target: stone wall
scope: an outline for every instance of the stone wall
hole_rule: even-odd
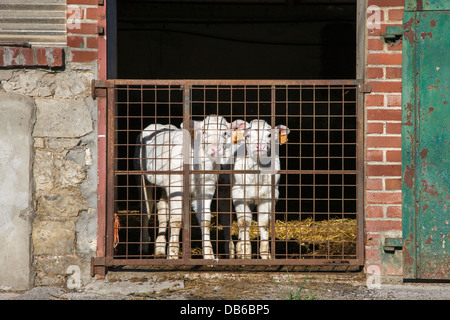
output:
[[[18,290],[26,288],[31,285],[32,281],[30,264],[31,258],[31,224],[34,212],[32,202],[33,185],[31,175],[33,148],[32,130],[35,119],[35,107],[33,99],[17,94],[0,92],[0,218],[0,290]]]
[[[8,69],[0,70],[0,90],[7,93],[16,94],[31,98],[34,102],[36,118],[32,135],[34,140],[34,150],[32,175],[34,183],[34,219],[32,223],[32,263],[34,279],[34,285],[64,285],[67,280],[67,268],[73,264],[81,268],[83,282],[90,280],[90,259],[96,253],[97,223],[97,145],[96,122],[97,116],[96,103],[91,97],[90,87],[96,73],[96,63],[80,65],[68,63],[64,70],[36,69]]]

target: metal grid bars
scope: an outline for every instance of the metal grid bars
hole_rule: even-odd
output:
[[[362,141],[360,80],[300,81],[163,80],[159,81],[110,80],[108,88],[108,132],[106,242],[106,254],[113,265],[362,265]]]

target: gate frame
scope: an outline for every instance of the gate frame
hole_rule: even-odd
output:
[[[91,268],[91,274],[102,276],[106,275],[106,268],[116,266],[191,266],[207,265],[212,266],[281,266],[285,265],[298,266],[364,266],[364,142],[364,132],[363,128],[364,118],[364,94],[368,89],[362,80],[132,80],[112,79],[110,80],[93,80],[92,87],[94,98],[105,98],[107,105],[105,112],[100,113],[105,119],[100,120],[106,124],[106,151],[105,204],[104,210],[98,212],[99,222],[98,236],[104,239],[97,244],[104,246],[97,252],[104,252],[103,256],[92,257]],[[184,197],[183,212],[184,219],[183,234],[183,254],[180,259],[169,260],[165,259],[122,259],[114,257],[114,181],[115,177],[114,170],[114,164],[115,121],[114,117],[115,105],[115,91],[117,85],[162,85],[169,86],[174,85],[181,86],[183,91],[183,122],[189,125],[190,113],[190,94],[191,86],[199,85],[228,86],[234,85],[239,86],[246,85],[271,86],[272,90],[278,85],[319,86],[330,85],[351,85],[356,87],[356,169],[351,171],[356,172],[356,214],[357,226],[356,259],[273,259],[268,260],[254,259],[227,259],[215,260],[193,259],[185,246],[190,241],[188,219],[190,212],[190,206],[189,197]],[[184,189],[189,188],[189,178],[192,171],[188,164],[184,164],[183,177]],[[272,109],[272,118],[275,116]],[[276,240],[271,238],[271,242]]]
[[[111,265],[111,261],[107,261],[105,249],[106,245],[106,222],[104,218],[106,210],[106,133],[107,89],[108,83],[104,80],[117,78],[117,57],[115,53],[117,49],[117,7],[117,0],[99,1],[97,12],[98,27],[104,32],[98,38],[97,80],[93,80],[91,90],[93,98],[96,98],[98,105],[98,162],[97,215],[98,221],[96,257],[91,259],[91,276],[96,276],[100,279],[106,277],[106,265]],[[365,79],[366,67],[366,25],[368,0],[356,0],[356,6],[356,79]],[[364,93],[369,93],[371,88],[361,82],[357,105],[360,109],[361,117],[357,117],[357,126],[361,129],[356,132],[362,136],[360,147],[363,153],[361,159],[365,159],[364,135],[365,131],[364,123],[365,115]],[[356,164],[362,168],[358,184],[362,187],[358,196],[361,200],[357,205],[357,212],[361,214],[362,221],[358,225],[358,231],[364,237],[365,199],[365,171],[363,162]],[[364,265],[365,261],[364,242],[361,246],[360,265]]]

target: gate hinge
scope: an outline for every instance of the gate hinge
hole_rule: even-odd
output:
[[[386,27],[386,31],[384,34],[384,39],[386,43],[395,44],[397,44],[401,39],[403,35],[404,29],[403,31],[403,26],[389,26],[391,27]]]
[[[99,36],[103,36],[105,33],[105,28],[103,26],[99,25],[97,25],[97,33]]]
[[[371,93],[372,91],[372,89],[370,85],[368,84],[363,83],[365,82],[360,82],[358,85],[358,91],[361,93]]]
[[[98,97],[103,98],[107,96],[107,91],[108,85],[106,81],[102,80],[92,80],[91,85],[91,94],[93,99],[98,98]]]
[[[105,258],[103,257],[92,257],[91,260],[91,277],[93,277],[97,275],[100,278],[104,278],[106,274],[106,267]]]
[[[395,252],[395,250],[401,250],[402,248],[402,238],[385,238],[385,242],[383,248],[385,252]]]

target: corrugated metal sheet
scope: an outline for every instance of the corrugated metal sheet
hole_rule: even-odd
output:
[[[0,43],[28,43],[34,46],[64,46],[66,43],[66,0],[7,0],[0,2]]]

